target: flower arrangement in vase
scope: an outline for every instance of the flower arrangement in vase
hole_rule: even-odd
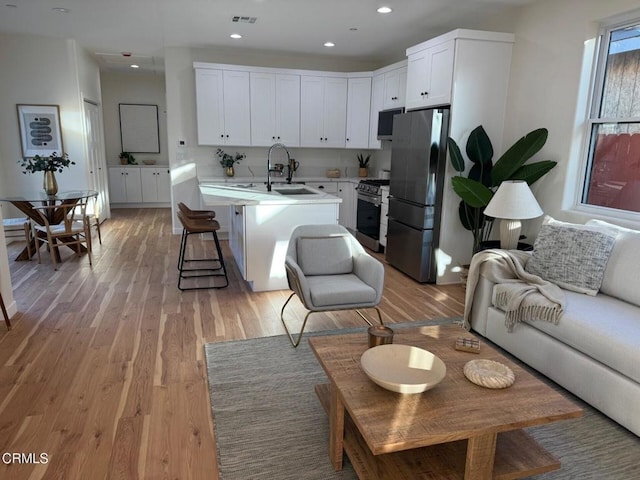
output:
[[[43,187],[47,195],[51,196],[56,194],[58,190],[57,182],[55,176],[55,171],[62,173],[65,168],[76,163],[71,161],[66,153],[59,154],[55,151],[47,157],[43,157],[36,155],[32,158],[24,158],[18,162],[23,169],[23,173],[26,174],[44,171]]]
[[[225,168],[225,172],[227,176],[232,177],[235,175],[234,166],[237,163],[246,158],[246,154],[237,152],[236,151],[235,155],[228,154],[221,149],[217,148],[216,154],[219,158],[219,162],[222,167]]]

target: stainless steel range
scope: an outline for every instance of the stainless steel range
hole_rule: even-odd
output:
[[[356,238],[362,245],[376,252],[382,251],[379,241],[381,206],[382,202],[381,187],[389,184],[389,179],[372,179],[370,180],[363,180],[358,184],[357,191],[357,207]]]

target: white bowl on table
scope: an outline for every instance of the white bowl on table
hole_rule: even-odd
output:
[[[388,390],[400,393],[421,393],[434,387],[443,380],[446,375],[446,367],[443,361],[431,352],[417,347],[399,344],[388,344],[374,347],[367,350],[361,357],[361,365],[364,371],[370,379],[380,386]]]

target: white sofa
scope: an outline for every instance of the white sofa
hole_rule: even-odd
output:
[[[636,434],[640,436],[640,281],[640,231],[629,230],[592,220],[585,228],[606,229],[616,237],[604,269],[601,286],[597,294],[588,295],[563,288],[565,296],[565,310],[557,324],[546,321],[521,321],[510,332],[505,325],[505,312],[494,306],[493,292],[495,284],[483,274],[483,266],[478,267],[480,275],[476,288],[468,296],[473,299],[469,321],[472,329],[492,341]],[[533,257],[529,256],[524,262],[530,262]],[[539,248],[537,239],[534,250]]]

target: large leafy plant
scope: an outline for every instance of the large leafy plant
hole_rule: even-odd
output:
[[[506,180],[522,180],[531,185],[556,166],[557,162],[548,160],[524,164],[543,148],[548,136],[548,131],[544,128],[534,130],[521,138],[508,149],[494,164],[493,160],[494,150],[488,135],[482,126],[478,126],[470,133],[466,146],[466,154],[472,165],[467,177],[463,176],[465,169],[465,160],[458,145],[452,138],[448,138],[448,147],[452,166],[460,174],[452,178],[453,189],[461,199],[459,206],[459,217],[464,228],[473,232],[473,254],[480,250],[482,242],[489,240],[494,219],[484,215],[484,211],[500,184]]]

